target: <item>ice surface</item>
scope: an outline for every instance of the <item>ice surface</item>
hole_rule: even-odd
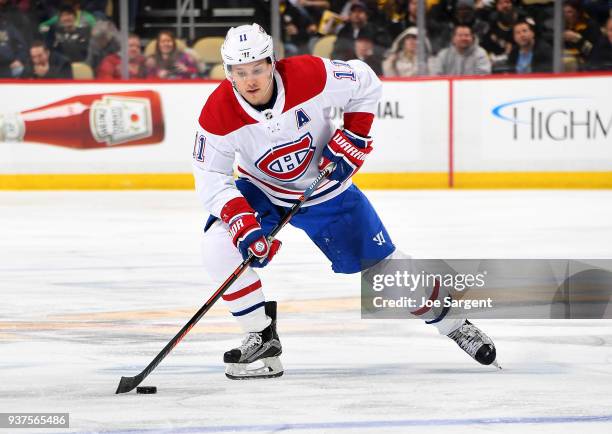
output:
[[[71,432],[227,432],[492,433],[612,433],[612,321],[482,321],[476,322],[495,340],[503,370],[479,366],[447,339],[416,320],[376,321],[359,319],[359,276],[334,275],[325,259],[301,232],[291,227],[282,231],[283,249],[262,275],[267,298],[280,300],[279,331],[282,340],[285,375],[279,379],[235,382],[223,376],[222,352],[239,343],[238,329],[222,304],[214,308],[142,384],[158,386],[157,395],[114,395],[120,376],[138,374],[214,291],[199,265],[199,239],[204,217],[194,192],[2,192],[0,196],[0,412],[70,412]],[[392,191],[367,193],[379,211],[397,246],[416,257],[460,258],[612,258],[612,191]]]

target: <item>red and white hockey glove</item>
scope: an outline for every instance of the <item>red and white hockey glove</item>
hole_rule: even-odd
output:
[[[368,137],[361,137],[345,129],[343,130],[337,129],[328,144],[324,149],[319,165],[319,170],[322,170],[331,163],[336,163],[336,167],[329,177],[329,179],[344,182],[355,174],[361,167],[365,159],[372,149],[372,139]]]
[[[221,212],[221,220],[229,225],[229,233],[235,246],[236,246],[245,260],[251,252],[256,258],[249,266],[257,268],[265,267],[272,259],[279,249],[282,243],[278,240],[274,239],[269,243],[257,219],[255,211],[251,208],[247,201],[244,197],[239,197],[231,200],[225,204]]]

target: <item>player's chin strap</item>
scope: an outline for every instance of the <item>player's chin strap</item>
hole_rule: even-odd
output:
[[[270,79],[267,87],[265,92],[267,92],[270,88],[274,81],[274,75],[276,63],[275,57],[273,54],[270,58],[272,67],[270,75]]]
[[[256,257],[251,253],[232,273],[221,285],[209,299],[182,328],[166,345],[141,373],[133,377],[122,377],[116,391],[116,394],[129,392],[138,386],[159,364],[187,334],[221,297],[225,291],[229,288],[248,267]],[[335,164],[330,164],[323,169],[312,183],[303,193],[298,200],[286,213],[273,229],[267,237],[269,241],[273,240],[278,233],[291,219],[299,210],[306,201],[310,198],[322,181],[328,177],[335,168]]]

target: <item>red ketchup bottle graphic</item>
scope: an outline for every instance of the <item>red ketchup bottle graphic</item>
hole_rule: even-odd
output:
[[[0,114],[0,141],[26,141],[79,149],[87,149],[137,145],[147,145],[161,142],[164,137],[164,122],[160,95],[156,92],[151,90],[81,95],[58,101],[44,106],[14,114]]]

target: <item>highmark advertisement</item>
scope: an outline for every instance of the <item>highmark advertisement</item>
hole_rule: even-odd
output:
[[[601,171],[612,170],[612,109],[609,77],[587,77],[579,79],[571,78],[476,80],[455,81],[455,147],[457,151],[455,161],[457,171],[532,170],[553,171]],[[468,110],[456,109],[468,106]]]

